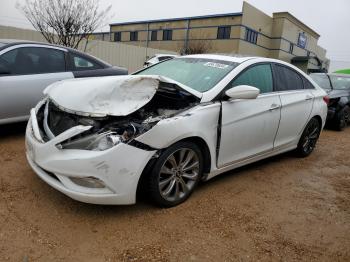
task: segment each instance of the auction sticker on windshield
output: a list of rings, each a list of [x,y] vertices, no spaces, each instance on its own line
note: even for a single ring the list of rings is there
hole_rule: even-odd
[[[205,66],[212,67],[221,69],[225,69],[229,66],[224,64],[212,62],[208,62],[203,65]]]

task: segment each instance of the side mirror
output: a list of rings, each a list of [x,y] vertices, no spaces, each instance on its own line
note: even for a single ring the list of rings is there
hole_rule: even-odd
[[[260,91],[260,90],[254,87],[247,85],[240,85],[229,89],[226,92],[225,90],[225,95],[232,99],[254,99],[259,95]]]

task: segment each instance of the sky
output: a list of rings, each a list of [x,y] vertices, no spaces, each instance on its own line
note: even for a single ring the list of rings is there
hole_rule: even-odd
[[[327,57],[331,59],[330,71],[345,68],[350,68],[350,17],[349,13],[350,9],[350,0],[254,0],[247,0],[247,2],[271,16],[273,12],[280,12],[285,11],[289,12],[321,35],[318,44],[327,49]],[[174,1],[158,0],[100,0],[101,8],[105,8],[112,4],[112,17],[108,23],[155,19],[164,18],[169,18],[193,16],[237,12],[241,12],[243,0],[178,0]],[[21,5],[26,0],[0,0],[0,25],[6,25],[24,28],[32,28],[30,24],[23,15],[15,6],[18,1]],[[108,25],[106,25],[99,31],[109,31]]]

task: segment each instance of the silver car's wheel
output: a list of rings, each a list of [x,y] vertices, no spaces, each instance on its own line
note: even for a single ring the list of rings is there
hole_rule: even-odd
[[[187,148],[183,148],[176,151],[167,158],[160,170],[159,179],[159,189],[163,198],[168,201],[176,201],[180,199],[185,197],[190,192],[191,192],[196,183],[199,173],[199,159],[195,151],[191,149]]]
[[[153,201],[160,206],[169,207],[175,206],[186,200],[194,190],[199,181],[202,174],[203,164],[203,158],[202,153],[198,146],[191,142],[178,142],[164,151],[157,160],[149,177],[149,187],[150,195]]]

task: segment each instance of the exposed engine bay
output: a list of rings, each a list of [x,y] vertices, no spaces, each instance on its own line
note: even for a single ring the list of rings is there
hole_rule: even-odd
[[[37,112],[37,118],[41,135],[44,141],[48,141],[54,137],[59,135],[69,129],[78,125],[91,126],[90,129],[63,142],[58,147],[68,149],[83,149],[97,151],[102,151],[110,148],[119,143],[129,143],[134,138],[148,131],[161,120],[175,115],[199,103],[199,99],[186,91],[178,88],[175,84],[160,82],[155,94],[147,104],[134,112],[126,116],[95,116],[80,112],[73,112],[62,107],[52,99],[48,97],[46,102],[41,106]]]

